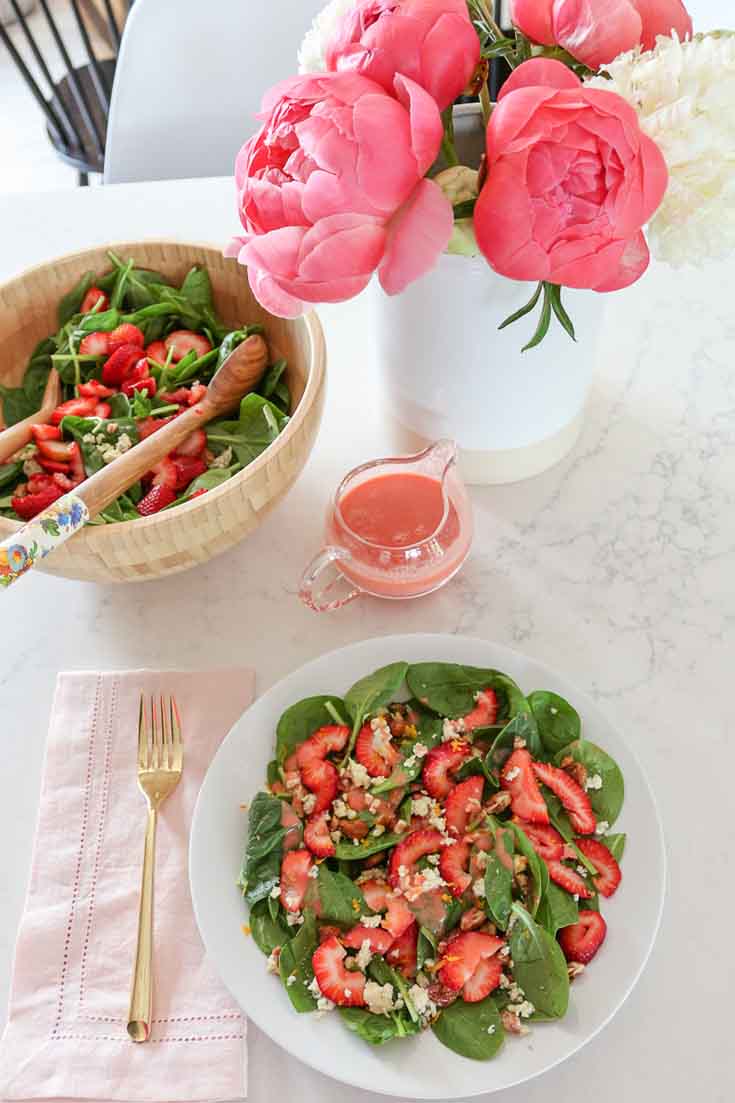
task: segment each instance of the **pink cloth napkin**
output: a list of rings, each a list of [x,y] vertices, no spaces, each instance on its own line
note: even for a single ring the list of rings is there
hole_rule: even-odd
[[[0,1100],[84,1100],[153,1103],[243,1099],[246,1094],[245,1021],[208,962],[195,922],[188,883],[188,843],[193,810],[205,771],[224,736],[253,699],[255,675],[249,670],[202,672],[67,673],[59,675],[51,720],[31,878],[17,944],[8,1024],[0,1048]],[[145,803],[136,781],[137,714],[140,691],[174,693],[180,710],[186,761],[181,782],[161,810],[158,828],[155,889],[154,1020],[151,1041],[136,1046],[127,1038],[126,1021],[134,954],[145,823]]]

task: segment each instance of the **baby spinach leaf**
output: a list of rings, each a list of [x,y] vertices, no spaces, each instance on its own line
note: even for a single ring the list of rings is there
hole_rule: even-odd
[[[140,515],[137,510],[132,497],[127,493],[121,496],[96,515],[95,522],[114,523],[139,519]],[[136,484],[139,489],[141,484]]]
[[[126,435],[133,445],[139,441],[139,434],[135,420],[128,418],[118,418],[114,420],[104,420],[97,418],[85,418],[74,416],[68,416],[63,419],[61,427],[64,432],[70,434],[79,444],[87,477],[100,470],[106,465],[103,456],[105,446],[116,446],[121,436]]]
[[[546,929],[535,922],[526,909],[516,902],[513,906],[513,913],[517,918],[510,935],[511,955],[514,963],[513,970],[515,980],[540,1015],[559,1020],[566,1014],[569,998],[569,981],[566,961],[559,945]]]
[[[41,406],[42,398],[52,364],[50,357],[57,347],[52,338],[39,342],[29,360],[21,385],[12,389],[0,385],[0,395],[4,424],[9,427],[37,412]]]
[[[6,464],[0,465],[0,488],[15,484],[23,473],[23,462],[12,462]]]
[[[216,370],[218,370],[233,351],[245,340],[250,336],[254,334],[263,333],[263,327],[259,325],[245,326],[227,333],[224,336],[219,347]],[[267,375],[267,371],[265,376],[264,376],[259,388],[259,392],[266,398],[272,397],[262,389],[262,384]]]
[[[545,863],[541,860],[524,831],[516,824],[511,822],[509,825],[514,834],[518,852],[526,858],[530,875],[532,879],[533,888],[532,897],[527,903],[527,907],[531,915],[535,916],[545,893],[549,886],[549,874]]]
[[[505,723],[523,706],[525,699],[519,688],[510,678],[498,671],[455,664],[429,662],[411,665],[406,675],[412,693],[424,704],[440,715],[451,718],[459,718],[469,713],[475,707],[475,694],[483,689],[492,688],[498,697],[498,722]]]
[[[82,302],[87,292],[94,283],[96,274],[92,271],[88,271],[82,275],[76,284],[59,301],[57,309],[58,325],[62,327],[76,314],[80,312]]]
[[[409,992],[409,986],[401,973],[394,969],[381,957],[377,955],[372,958],[368,970],[368,974],[373,980],[382,985],[389,983],[393,986],[395,992],[400,995],[403,1000],[405,1010],[412,1021],[418,1025],[420,1018]]]
[[[283,945],[290,939],[291,932],[281,917],[273,917],[270,907],[270,898],[259,901],[251,906],[249,913],[249,924],[254,941],[261,951],[267,956],[271,954],[274,949]]]
[[[535,918],[548,932],[554,938],[558,930],[576,923],[579,917],[579,908],[572,895],[554,883],[550,882],[543,897]]]
[[[360,888],[347,876],[339,872],[331,872],[323,862],[319,867],[317,885],[321,911],[320,918],[325,921],[334,922],[344,926],[352,927],[359,921],[359,917],[369,911]]]
[[[344,704],[353,723],[352,733],[347,753],[348,758],[354,744],[359,730],[367,716],[392,700],[405,681],[408,664],[404,662],[396,662],[381,668],[361,679],[351,687],[345,695]]]
[[[276,742],[276,758],[279,766],[308,738],[320,728],[333,723],[333,717],[326,707],[330,703],[340,711],[344,711],[344,702],[337,696],[327,696],[321,695],[304,699],[289,707],[282,715],[277,725]]]
[[[318,945],[318,935],[316,921],[313,911],[304,912],[304,920],[294,938],[282,945],[279,957],[279,973],[287,993],[296,1011],[300,1013],[307,1013],[316,1009],[318,1003],[308,987],[314,978],[312,963],[312,957]]]
[[[595,744],[585,740],[577,740],[559,751],[555,760],[558,765],[566,756],[571,756],[574,760],[583,764],[587,770],[588,778],[598,774],[602,780],[602,787],[598,789],[589,789],[587,793],[597,820],[606,822],[612,826],[618,818],[624,802],[624,779],[620,769],[612,757]]]
[[[241,401],[239,420],[214,420],[207,428],[208,443],[215,454],[219,454],[227,448],[231,448],[241,464],[246,465],[259,456],[278,436],[287,424],[288,418],[275,406],[262,396],[252,393],[245,396]]]
[[[421,972],[427,960],[434,960],[436,957],[438,943],[434,932],[421,925],[419,932],[417,944],[417,970]]]
[[[619,864],[622,860],[625,849],[627,837],[625,833],[612,834],[601,837],[600,840],[609,850]]]
[[[575,851],[577,860],[582,865],[594,876],[597,872],[596,867],[582,852],[577,845],[575,833],[571,826],[569,818],[558,797],[543,785],[540,785],[541,791],[548,809],[551,823],[562,836],[565,842]]]
[[[237,463],[227,468],[211,468],[193,480],[182,495],[166,509],[174,508],[182,503],[189,500],[200,490],[208,491],[216,488],[231,478],[243,468]]]
[[[418,1033],[420,1029],[419,1025],[414,1023],[409,1017],[394,1012],[389,1015],[377,1015],[360,1008],[339,1008],[339,1013],[346,1027],[367,1043],[374,1046],[382,1045],[395,1038],[407,1037]]]
[[[498,1009],[491,996],[478,1003],[467,1003],[460,999],[443,1010],[438,1018],[432,1025],[432,1031],[441,1043],[461,1056],[476,1060],[490,1060],[496,1056],[504,1043],[504,1030]]]
[[[528,708],[524,707],[522,711],[518,712],[503,728],[495,737],[490,749],[485,757],[484,764],[486,774],[497,788],[499,784],[498,774],[507,760],[513,752],[516,738],[521,738],[525,740],[529,750],[534,757],[540,757],[541,747],[540,740],[533,716]]]
[[[246,902],[251,906],[258,901],[266,898],[279,881],[283,839],[285,831],[281,824],[281,801],[274,796],[259,791],[251,804],[249,814],[248,836],[240,882]]]
[[[513,900],[512,895],[512,872],[499,859],[496,854],[491,854],[488,859],[485,871],[485,909],[495,924],[502,930],[506,929],[510,918]]]
[[[540,739],[547,756],[552,756],[572,742],[580,738],[581,730],[581,721],[579,715],[569,702],[560,696],[550,691],[534,691],[527,697],[537,723]]]
[[[185,276],[180,289],[181,294],[186,297],[196,309],[213,308],[213,301],[211,283],[207,268],[195,266]]]
[[[288,362],[284,359],[280,359],[268,367],[258,386],[258,393],[271,400],[286,369]]]
[[[380,836],[367,836],[356,845],[352,842],[339,841],[336,845],[336,856],[338,860],[349,862],[362,860],[375,854],[393,847],[401,840],[402,836],[397,834],[387,833]]]

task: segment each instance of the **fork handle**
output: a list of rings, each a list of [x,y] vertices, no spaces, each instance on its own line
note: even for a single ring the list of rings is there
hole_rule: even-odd
[[[149,807],[145,839],[143,867],[140,899],[137,944],[129,1010],[127,1030],[130,1037],[136,1044],[149,1040],[151,1031],[152,1009],[152,959],[153,937],[153,904],[155,848],[157,813],[155,807]]]

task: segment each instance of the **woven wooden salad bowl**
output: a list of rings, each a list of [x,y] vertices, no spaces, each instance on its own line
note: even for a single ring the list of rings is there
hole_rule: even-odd
[[[109,267],[106,248],[135,261],[137,266],[154,269],[178,283],[194,264],[208,267],[216,308],[227,325],[262,323],[273,359],[287,359],[286,379],[292,396],[291,420],[271,446],[234,477],[208,493],[156,515],[122,523],[87,527],[46,561],[41,569],[52,574],[102,583],[142,581],[189,569],[228,549],[252,532],[271,508],[285,496],[306,463],[318,432],[325,395],[326,352],[321,327],[315,312],[295,320],[280,319],[267,314],[252,295],[243,268],[210,246],[163,241],[115,244],[69,255],[34,268],[0,287],[0,337],[4,353],[0,369],[0,383],[15,386],[21,382],[28,358],[36,343],[57,328],[56,315],[58,301],[87,270],[103,271]],[[20,527],[18,523],[0,516],[0,541]]]

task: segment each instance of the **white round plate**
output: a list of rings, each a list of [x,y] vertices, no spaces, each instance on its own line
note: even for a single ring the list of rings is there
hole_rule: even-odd
[[[649,957],[660,923],[665,887],[665,855],[661,826],[652,793],[631,750],[593,701],[541,664],[495,643],[446,635],[407,635],[372,639],[323,655],[280,681],[247,710],[222,745],[205,778],[195,812],[190,847],[190,879],[196,917],[207,951],[223,980],[248,1017],[292,1055],[326,1075],[351,1086],[402,1098],[442,1100],[460,1099],[509,1088],[549,1070],[576,1052],[605,1026],[631,992]],[[527,1038],[510,1037],[495,1060],[481,1063],[460,1057],[441,1045],[431,1032],[374,1049],[347,1031],[336,1015],[296,1014],[278,979],[266,972],[265,959],[251,938],[242,934],[247,910],[236,887],[247,821],[240,805],[251,800],[264,781],[267,763],[273,756],[276,723],[284,709],[305,696],[326,693],[343,694],[355,681],[382,665],[399,660],[456,662],[499,669],[514,678],[525,692],[546,688],[567,697],[582,715],[584,735],[610,752],[624,772],[626,803],[615,829],[629,833],[621,889],[603,908],[609,926],[607,940],[588,972],[573,985],[570,1010],[562,1022],[534,1025]]]

